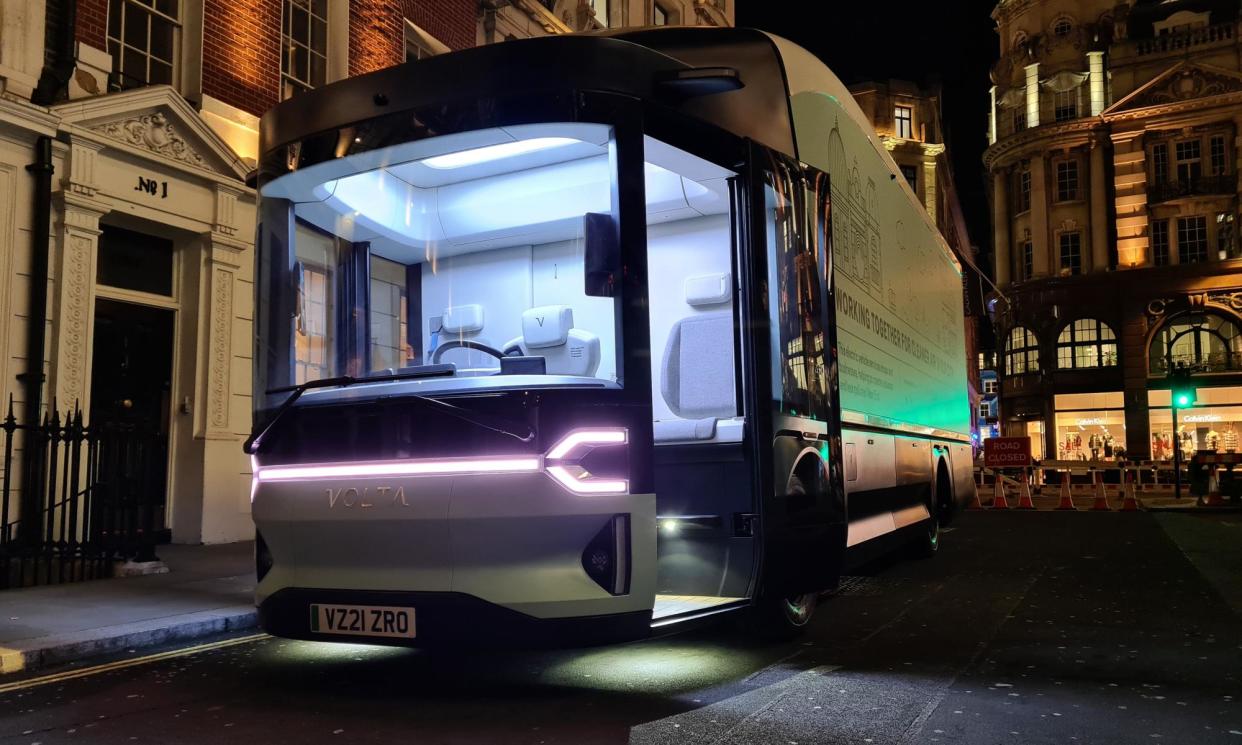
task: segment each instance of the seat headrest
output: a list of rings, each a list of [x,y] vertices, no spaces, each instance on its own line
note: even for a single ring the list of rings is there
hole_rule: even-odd
[[[721,304],[729,301],[731,294],[731,273],[725,272],[691,276],[685,280],[684,286],[686,301],[691,306],[698,307]]]
[[[573,327],[572,309],[564,305],[552,305],[532,308],[522,313],[522,327],[523,339],[527,348],[531,349],[565,345],[569,332]]]
[[[478,304],[470,304],[445,308],[441,318],[441,330],[449,334],[472,333],[480,331],[483,327],[483,306]]]

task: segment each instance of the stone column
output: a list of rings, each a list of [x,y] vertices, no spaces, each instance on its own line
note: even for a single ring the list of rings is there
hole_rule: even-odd
[[[1055,273],[1049,251],[1050,226],[1048,216],[1048,194],[1045,162],[1042,154],[1036,153],[1030,159],[1031,201],[1030,217],[1032,240],[1034,277],[1040,277]]]
[[[1089,77],[1090,111],[1091,116],[1099,116],[1106,106],[1105,89],[1104,52],[1100,51],[1087,52]]]
[[[1104,150],[1104,143],[1097,139],[1090,145],[1090,189],[1089,193],[1091,229],[1091,260],[1089,271],[1097,272],[1106,270],[1109,265],[1106,182]]]
[[[50,360],[51,381],[48,390],[62,410],[76,406],[89,413],[90,370],[93,333],[95,286],[100,218],[109,211],[109,207],[96,199],[97,189],[95,174],[99,145],[74,141],[71,145],[68,162],[68,174],[58,200],[61,214],[61,233],[52,263],[55,281],[52,297],[52,340]]]
[[[205,332],[203,371],[199,383],[198,400],[204,403],[197,429],[204,439],[234,439],[236,435],[231,420],[230,404],[232,381],[234,298],[236,281],[247,244],[236,237],[233,216],[240,191],[219,184],[216,190],[216,218],[211,231],[202,235],[205,262],[200,287],[199,308],[200,326]]]
[[[1008,181],[1009,175],[1007,171],[999,168],[993,172],[993,217],[994,239],[994,270],[996,286],[1003,288],[1010,283],[1010,259],[1012,249],[1010,235]]]
[[[4,92],[23,99],[29,99],[37,84],[44,62],[45,16],[45,3],[33,3],[28,0],[0,0],[0,78],[4,79]]]
[[[1034,63],[1025,67],[1026,113],[1026,128],[1032,128],[1038,126],[1040,122],[1039,84],[1038,73],[1039,63]]]
[[[938,198],[937,169],[937,157],[946,150],[943,144],[926,144],[922,145],[923,155],[923,198],[924,206],[933,223],[939,226],[937,198]]]

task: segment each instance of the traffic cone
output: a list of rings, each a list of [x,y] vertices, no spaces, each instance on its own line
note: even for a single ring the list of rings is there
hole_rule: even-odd
[[[1063,472],[1062,482],[1060,492],[1060,500],[1056,510],[1075,510],[1077,509],[1073,501],[1070,485],[1070,473],[1068,470]]]
[[[1126,512],[1131,511],[1139,511],[1140,508],[1137,500],[1135,480],[1136,473],[1132,471],[1122,472],[1125,474],[1124,483],[1124,495],[1120,511]]]
[[[972,479],[973,483],[973,496],[971,500],[967,505],[966,509],[971,510],[982,510],[983,506],[981,502],[980,493],[980,483],[983,479],[983,474],[981,470],[978,479]]]
[[[998,473],[995,480],[994,495],[991,507],[992,510],[1009,509],[1005,494],[1003,479],[1004,477]]]
[[[1095,501],[1092,507],[1092,511],[1111,511],[1102,479],[1102,474],[1098,471],[1094,473],[1095,493]]]
[[[1220,491],[1219,480],[1216,467],[1213,466],[1210,473],[1208,483],[1208,492],[1203,501],[1203,506],[1222,506],[1224,502]]]
[[[1030,486],[1030,477],[1029,470],[1024,469],[1020,488],[1018,504],[1016,505],[1016,509],[1027,510],[1034,510],[1035,508],[1032,500],[1032,496]]]

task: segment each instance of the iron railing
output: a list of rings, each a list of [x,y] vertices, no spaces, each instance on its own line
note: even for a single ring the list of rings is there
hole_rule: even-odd
[[[154,561],[154,547],[161,533],[164,517],[164,449],[160,435],[133,426],[104,424],[85,426],[80,409],[63,415],[56,409],[38,425],[18,424],[10,399],[7,415],[0,424],[3,441],[3,470],[0,476],[0,589],[109,577],[115,560]]]
[[[1148,203],[1155,203],[1187,196],[1210,195],[1233,195],[1237,189],[1237,176],[1233,173],[1208,176],[1202,176],[1185,179],[1179,179],[1161,183],[1157,182],[1152,184],[1148,187]]]

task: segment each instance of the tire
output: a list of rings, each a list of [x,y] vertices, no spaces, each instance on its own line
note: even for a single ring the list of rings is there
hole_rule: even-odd
[[[937,471],[936,486],[929,499],[928,508],[931,518],[920,527],[918,535],[914,538],[911,544],[911,553],[918,558],[933,558],[938,552],[940,544],[941,529],[947,509],[946,502],[943,497],[949,493],[950,487],[946,472],[942,468]]]
[[[814,592],[790,597],[761,596],[760,600],[752,610],[747,625],[752,633],[764,639],[775,641],[787,641],[797,638],[804,632],[810,621],[818,604],[819,592]],[[796,473],[791,476],[787,486],[787,492],[792,495],[800,495],[808,493],[801,477]]]

